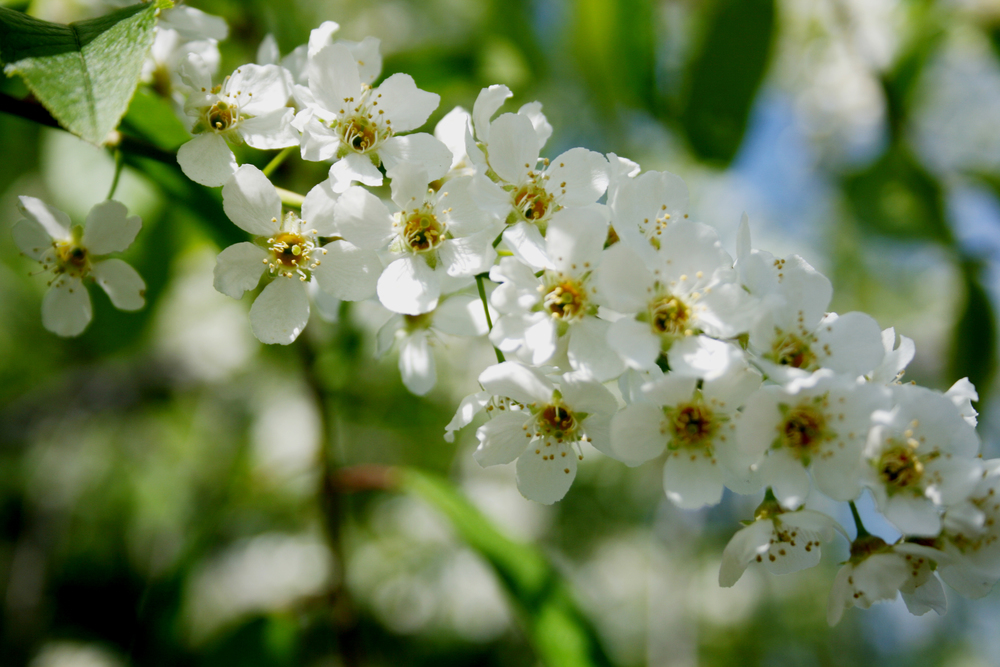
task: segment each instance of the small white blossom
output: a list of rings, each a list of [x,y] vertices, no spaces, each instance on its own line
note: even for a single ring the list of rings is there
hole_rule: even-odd
[[[84,282],[94,281],[103,288],[116,308],[129,311],[143,308],[145,284],[136,271],[121,259],[104,257],[109,254],[123,251],[131,245],[141,227],[141,219],[135,215],[129,216],[126,206],[112,199],[96,204],[91,210],[82,229],[74,226],[66,214],[33,197],[21,196],[17,207],[25,218],[14,224],[12,231],[15,243],[25,255],[41,263],[43,271],[52,273],[53,277],[42,303],[42,318],[45,328],[61,336],[76,336],[83,332],[92,318],[92,305]]]

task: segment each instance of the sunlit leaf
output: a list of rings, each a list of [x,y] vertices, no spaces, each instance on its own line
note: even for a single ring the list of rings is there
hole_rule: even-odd
[[[577,608],[564,581],[538,550],[527,544],[510,539],[497,530],[490,520],[464,498],[446,481],[412,469],[400,470],[400,484],[403,489],[416,495],[433,506],[448,518],[460,537],[493,567],[522,617],[528,633],[542,663],[548,667],[585,667],[611,664],[598,641],[594,630]]]
[[[691,148],[697,156],[707,161],[725,164],[733,159],[742,141],[753,102],[766,70],[776,29],[776,13],[774,0],[720,0],[709,7],[710,14],[705,35],[690,62],[687,73],[687,92],[680,118]]]
[[[0,6],[0,58],[5,64],[4,73],[20,75],[34,95],[63,127],[91,143],[102,145],[123,116],[138,83],[143,61],[152,43],[156,16],[160,8],[170,6],[169,0],[158,0],[158,2],[133,5],[98,18],[64,25],[46,22]]]

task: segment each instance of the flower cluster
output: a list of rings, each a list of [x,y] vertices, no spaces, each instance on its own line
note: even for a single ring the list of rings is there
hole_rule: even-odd
[[[913,343],[860,312],[830,313],[831,282],[799,256],[779,257],[752,247],[748,220],[741,221],[735,256],[723,249],[715,229],[690,217],[686,184],[672,173],[645,171],[629,159],[576,147],[549,159],[542,155],[552,129],[537,102],[503,112],[510,90],[500,84],[483,89],[470,112],[456,107],[429,133],[417,132],[440,103],[404,73],[381,78],[378,40],[334,41],[337,24],[325,23],[300,47],[282,59],[272,41],[263,44],[256,64],[245,64],[215,87],[205,58],[190,48],[176,68],[188,93],[182,107],[194,137],[177,155],[185,174],[206,186],[221,186],[226,215],[254,240],[233,245],[218,255],[214,287],[235,299],[265,282],[249,313],[253,332],[264,343],[290,344],[302,333],[310,315],[310,299],[320,294],[349,301],[376,300],[395,315],[378,335],[380,353],[399,343],[402,380],[420,395],[434,387],[438,332],[489,338],[500,361],[478,375],[482,390],[465,398],[445,432],[448,439],[484,412],[475,458],[483,466],[516,462],[517,486],[528,499],[551,504],[565,496],[589,447],[631,466],[660,460],[666,497],[683,509],[719,504],[725,488],[740,494],[764,493],[764,501],[724,552],[719,583],[731,587],[753,561],[779,574],[817,565],[822,545],[844,531],[831,517],[803,506],[812,491],[852,505],[866,489],[902,537],[892,544],[867,533],[861,524],[831,593],[828,619],[835,624],[847,607],[893,598],[899,590],[913,614],[946,607],[941,578],[965,596],[983,596],[1000,576],[998,531],[1000,464],[980,458],[972,384],[962,379],[945,394],[899,381],[914,352]],[[229,145],[243,142],[259,150],[298,146],[302,160],[329,162],[328,177],[299,199],[284,197],[254,165],[238,166]],[[21,248],[32,257],[48,251],[73,281],[73,256],[32,240]],[[386,202],[369,189],[387,183],[392,195]]]

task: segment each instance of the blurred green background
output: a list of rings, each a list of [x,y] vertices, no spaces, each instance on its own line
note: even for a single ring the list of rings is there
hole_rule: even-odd
[[[830,544],[819,568],[778,578],[751,568],[732,590],[716,585],[721,549],[759,500],[728,495],[719,507],[697,512],[678,511],[664,498],[658,461],[631,470],[590,450],[567,497],[552,508],[531,504],[516,493],[511,465],[483,470],[473,461],[474,428],[464,430],[453,446],[442,439],[443,426],[493,355],[485,341],[440,341],[438,388],[424,400],[407,394],[392,357],[374,360],[374,331],[388,316],[376,303],[343,307],[333,323],[315,315],[298,346],[265,348],[253,340],[246,317],[250,297],[238,303],[212,290],[214,254],[243,235],[223,215],[218,194],[187,181],[169,166],[131,156],[116,196],[144,218],[143,231],[125,256],[149,284],[145,311],[119,313],[94,289],[95,320],[80,339],[62,340],[42,329],[39,308],[45,281],[10,241],[17,195],[40,196],[80,221],[108,189],[114,165],[110,155],[59,131],[0,113],[0,664],[63,667],[142,665],[801,665],[1000,665],[1000,593],[972,603],[949,592],[949,614],[911,617],[900,602],[848,613],[834,630],[825,625],[826,594],[847,546]],[[1000,294],[1000,3],[993,0],[618,0],[442,0],[330,1],[205,0],[191,4],[230,22],[220,75],[252,59],[264,34],[273,33],[286,54],[324,19],[341,23],[340,38],[381,38],[386,74],[403,70],[443,99],[429,127],[456,104],[470,109],[482,86],[505,82],[516,94],[508,109],[537,98],[555,129],[545,156],[579,145],[678,173],[691,187],[693,217],[715,226],[731,254],[741,212],[749,213],[756,248],[802,256],[833,279],[835,311],[864,310],[918,345],[907,378],[942,390],[966,375],[979,387],[984,457],[997,456],[995,305]],[[149,92],[141,90],[122,129],[169,150],[177,137]],[[58,23],[106,13],[109,7],[66,0],[3,3]],[[291,159],[272,178],[279,185],[302,193],[325,176],[324,166]],[[428,472],[386,478],[384,469],[361,464],[402,466]],[[895,535],[861,502],[872,532]],[[18,80],[6,80],[1,90],[18,98],[26,94]],[[815,503],[849,523],[845,508]],[[240,158],[264,165],[270,155],[246,153]]]

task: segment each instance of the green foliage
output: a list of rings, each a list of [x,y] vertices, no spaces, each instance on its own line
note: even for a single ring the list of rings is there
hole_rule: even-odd
[[[610,661],[597,641],[594,630],[578,610],[564,582],[540,552],[529,545],[512,540],[498,531],[489,520],[467,501],[446,481],[409,468],[400,472],[402,488],[420,497],[445,515],[461,538],[493,567],[521,614],[523,622],[543,664],[549,667],[580,667],[610,665]]]
[[[701,159],[724,166],[733,159],[741,143],[753,103],[766,71],[777,26],[776,8],[773,0],[719,0],[713,8],[704,37],[691,59],[687,73],[687,92],[680,118],[691,149]]]
[[[954,324],[949,361],[949,375],[953,381],[967,376],[979,391],[981,405],[985,400],[997,368],[997,332],[996,317],[992,303],[979,278],[981,268],[977,261],[967,260],[961,263],[966,292],[966,301],[961,315]]]
[[[0,6],[0,58],[5,64],[5,74],[19,74],[34,95],[63,127],[91,143],[102,145],[124,114],[138,83],[143,61],[152,43],[156,16],[160,8],[172,6],[168,0],[160,0],[155,3],[136,4],[95,19],[63,25],[46,22]]]

